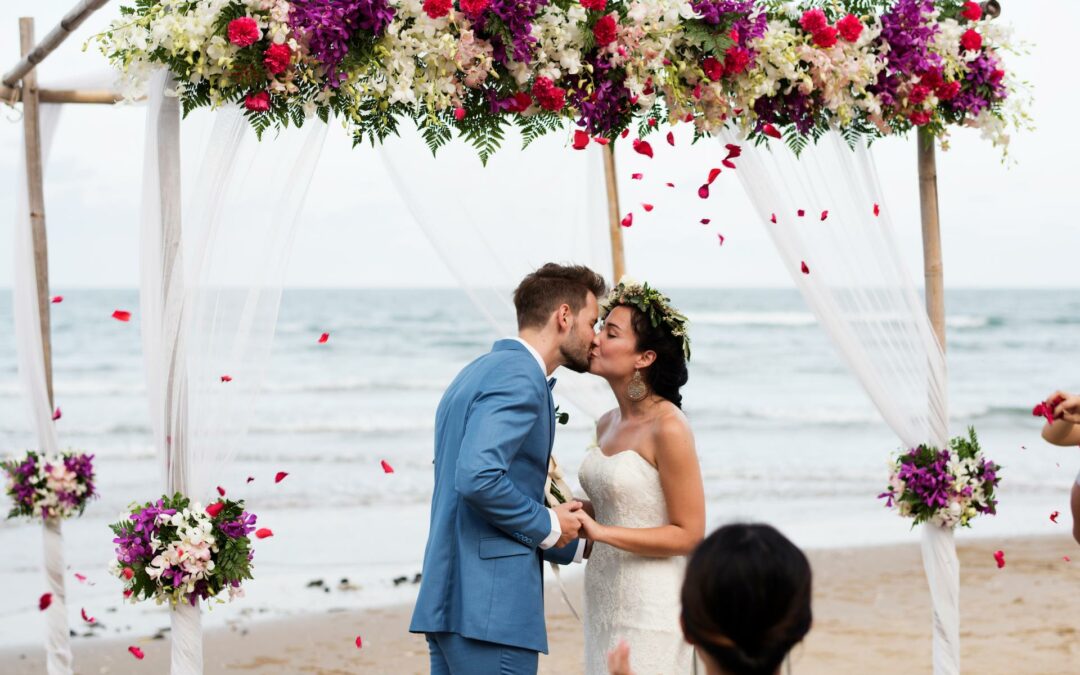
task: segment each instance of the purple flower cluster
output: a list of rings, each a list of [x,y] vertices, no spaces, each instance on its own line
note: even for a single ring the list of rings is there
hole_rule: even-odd
[[[256,515],[244,511],[238,520],[230,521],[221,524],[220,529],[227,537],[234,539],[244,536],[246,536],[255,530],[255,524],[257,519]]]
[[[586,87],[588,81],[583,78],[568,91],[571,104],[579,110],[578,126],[583,127],[590,135],[605,136],[618,126],[622,116],[629,107],[630,92],[623,84],[621,72],[614,69],[607,60],[595,57],[590,60],[595,80],[599,82],[590,92]]]
[[[157,521],[159,515],[171,516],[177,513],[175,509],[166,508],[164,500],[160,499],[154,505],[141,508],[133,512],[128,519],[135,524],[113,540],[118,546],[115,551],[120,562],[129,565],[139,561],[147,562],[152,557],[151,540],[157,534],[159,527]]]
[[[790,92],[769,97],[761,97],[754,101],[754,111],[758,118],[760,125],[767,123],[778,124],[793,123],[800,133],[807,134],[812,130],[816,122],[816,114],[820,108],[810,95],[804,94],[795,88]]]
[[[907,490],[911,491],[924,503],[933,508],[948,506],[950,491],[955,480],[949,471],[948,465],[951,454],[947,451],[939,451],[934,462],[927,466],[920,467],[915,464],[915,458],[919,453],[918,448],[909,453],[909,460],[902,460],[898,474],[898,478],[904,482]]]
[[[1004,100],[1008,94],[1007,88],[1004,83],[1004,71],[997,57],[985,51],[967,65],[968,71],[965,77],[961,91],[956,98],[946,103],[950,109],[975,117],[994,103]]]
[[[934,10],[934,0],[899,0],[896,4],[881,17],[882,27],[880,41],[888,46],[887,65],[881,72],[876,85],[867,89],[879,96],[884,106],[895,105],[903,96],[901,89],[910,83],[918,75],[941,65],[941,57],[931,52],[930,46],[939,29],[938,23],[926,19]]]
[[[94,487],[93,455],[69,452],[51,460],[35,452],[28,452],[23,460],[0,463],[9,478],[8,493],[15,503],[7,517],[12,518],[21,516],[32,517],[40,516],[44,520],[67,517],[82,512],[89,500],[97,496]],[[60,487],[49,475],[57,466],[57,462],[62,463],[67,475],[63,480],[64,487]],[[51,492],[55,497],[55,503],[45,504],[43,496]],[[76,489],[65,489],[73,477]]]
[[[309,51],[326,69],[330,85],[337,88],[346,76],[336,70],[347,54],[351,42],[357,31],[366,31],[377,37],[382,35],[393,20],[395,13],[386,0],[293,0],[290,11],[289,22],[293,31],[306,38]]]
[[[492,0],[489,11],[503,23],[511,38],[511,52],[513,60],[525,64],[531,63],[533,54],[533,47],[537,40],[532,35],[532,22],[540,9],[548,4],[549,0]],[[506,46],[502,45],[502,49],[495,49],[495,56],[501,57],[500,61],[505,63],[507,57]],[[493,42],[497,36],[493,36]]]

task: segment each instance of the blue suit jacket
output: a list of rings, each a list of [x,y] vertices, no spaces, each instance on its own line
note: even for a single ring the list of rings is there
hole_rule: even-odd
[[[499,340],[490,352],[465,367],[446,390],[437,410],[435,432],[434,489],[421,586],[409,631],[418,633],[451,632],[470,638],[548,653],[543,607],[542,559],[564,564],[572,562],[578,543],[541,552],[537,547],[551,533],[551,520],[542,498],[555,428],[553,401],[547,382],[533,355],[516,340]]]

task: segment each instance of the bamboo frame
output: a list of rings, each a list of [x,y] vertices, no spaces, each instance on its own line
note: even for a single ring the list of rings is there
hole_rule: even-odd
[[[44,103],[111,104],[115,104],[124,100],[122,95],[117,92],[104,90],[39,89],[37,93],[39,102]],[[12,87],[0,86],[0,102],[14,104],[22,101],[22,91],[20,87]]]
[[[106,4],[109,0],[81,0],[38,45],[23,49],[22,58],[12,69],[4,74],[0,84],[6,87],[12,88],[38,65],[95,11]]]
[[[607,193],[609,224],[613,270],[613,285],[617,284],[626,272],[625,256],[618,196],[616,169],[613,143],[603,146],[604,165]]]
[[[917,135],[918,153],[918,166],[924,264],[925,292],[927,311],[933,328],[944,351],[946,344],[943,264],[940,228],[935,142],[933,136],[921,126]]]

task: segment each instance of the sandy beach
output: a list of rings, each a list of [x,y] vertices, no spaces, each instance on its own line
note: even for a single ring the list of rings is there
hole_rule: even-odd
[[[1064,532],[1061,536],[961,542],[963,670],[990,674],[1025,673],[1048,675],[1077,673],[1080,669],[1080,549]],[[899,546],[810,551],[815,576],[814,627],[807,641],[794,654],[793,671],[802,675],[930,672],[930,606],[918,546]],[[242,627],[207,631],[205,643],[206,673],[391,673],[398,675],[427,673],[427,653],[424,638],[406,633],[411,607],[403,606],[357,612],[342,612],[282,620],[257,621]],[[77,673],[164,673],[168,669],[169,640],[146,637],[127,641],[76,639],[75,644]],[[581,629],[552,584],[548,583],[547,613],[551,653],[540,660],[540,673],[580,673]],[[42,650],[34,645],[0,652],[3,673],[43,673]],[[581,607],[581,575],[567,584],[572,600]],[[135,644],[145,651],[145,659],[137,662],[125,649]],[[998,570],[992,552],[1005,550],[1006,567]],[[355,647],[356,636],[362,637],[362,648]]]

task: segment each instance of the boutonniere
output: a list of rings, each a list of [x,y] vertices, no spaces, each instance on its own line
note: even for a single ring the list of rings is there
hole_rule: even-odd
[[[560,408],[557,404],[554,409],[555,419],[558,424],[565,425],[568,423],[569,417],[569,413],[565,412],[560,412]]]

